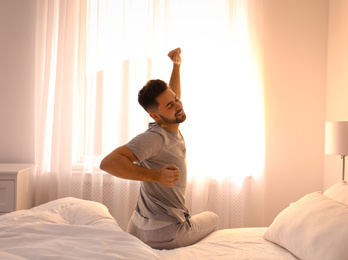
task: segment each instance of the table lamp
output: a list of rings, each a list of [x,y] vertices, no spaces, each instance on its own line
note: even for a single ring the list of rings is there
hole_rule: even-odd
[[[325,154],[338,155],[340,155],[342,159],[343,163],[342,174],[342,181],[344,181],[345,177],[345,158],[348,154],[348,121],[327,121],[329,122],[325,122]]]

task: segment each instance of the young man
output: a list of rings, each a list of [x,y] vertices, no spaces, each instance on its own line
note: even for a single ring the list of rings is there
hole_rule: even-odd
[[[180,100],[181,94],[180,72],[181,58],[181,50],[178,48],[168,53],[169,58],[173,61],[173,68],[169,85],[161,80],[150,80],[139,92],[138,101],[156,122],[150,123],[147,131],[137,136],[127,144],[118,148],[105,157],[101,163],[100,168],[112,175],[122,178],[141,181],[140,192],[135,210],[129,222],[128,231],[153,248],[158,249],[171,249],[190,245],[205,237],[217,228],[218,219],[217,215],[211,212],[204,212],[191,217],[185,203],[185,193],[187,177],[186,172],[186,149],[184,140],[178,126],[187,118]]]

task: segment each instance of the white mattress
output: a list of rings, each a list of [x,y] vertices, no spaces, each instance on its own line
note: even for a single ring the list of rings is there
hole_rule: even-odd
[[[230,229],[216,231],[206,238],[192,246],[170,250],[153,250],[136,238],[123,231],[109,213],[106,207],[99,203],[71,198],[59,199],[32,209],[14,212],[0,216],[0,259],[162,259],[202,259],[297,259],[288,251],[262,238],[266,228]]]
[[[162,252],[163,259],[215,259],[236,259],[241,260],[246,259],[251,260],[256,259],[260,260],[281,259],[293,260],[298,258],[285,249],[275,244],[265,240],[262,236],[268,228],[242,228],[240,229],[228,229],[216,231],[209,236],[194,245],[188,247],[175,249],[175,250]]]

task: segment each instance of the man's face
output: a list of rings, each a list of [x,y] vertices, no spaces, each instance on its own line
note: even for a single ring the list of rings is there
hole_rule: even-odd
[[[159,96],[156,99],[159,105],[157,114],[165,123],[170,124],[176,124],[184,122],[186,118],[186,115],[183,109],[183,107],[182,102],[178,99],[176,95],[171,89],[167,89]]]

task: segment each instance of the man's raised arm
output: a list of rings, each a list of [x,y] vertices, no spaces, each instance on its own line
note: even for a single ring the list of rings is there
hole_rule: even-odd
[[[181,89],[180,72],[180,68],[182,60],[181,57],[181,50],[180,48],[176,48],[168,53],[169,58],[173,61],[173,68],[169,84],[170,87],[180,100],[181,96]]]

